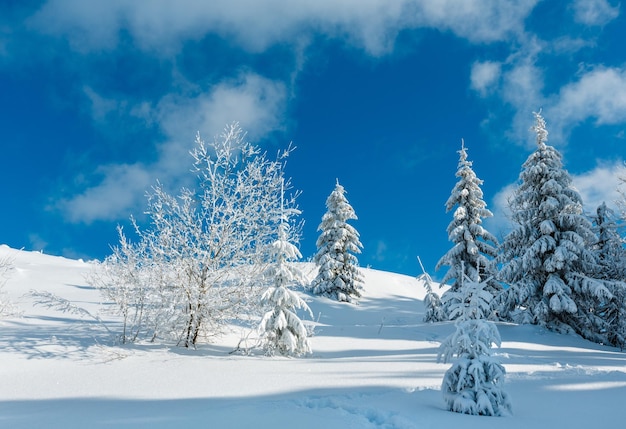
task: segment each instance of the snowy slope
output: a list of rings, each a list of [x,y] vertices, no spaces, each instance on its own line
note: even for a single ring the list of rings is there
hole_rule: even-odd
[[[83,277],[90,269],[89,263],[0,247],[0,256],[12,254],[15,266],[4,290],[23,312],[22,317],[0,321],[0,428],[178,428],[187,425],[206,428],[427,428],[460,427],[501,428],[596,427],[600,418],[603,425],[621,427],[623,418],[622,403],[626,393],[626,354],[572,336],[559,335],[531,326],[499,325],[504,346],[496,352],[507,370],[506,390],[511,396],[515,413],[508,417],[475,417],[446,412],[439,387],[447,365],[435,363],[438,344],[455,328],[450,324],[422,324],[424,288],[418,280],[406,276],[365,269],[365,290],[358,306],[305,296],[320,323],[312,340],[313,356],[297,359],[229,354],[243,336],[239,330],[195,351],[157,345],[107,346],[107,333],[97,322],[34,305],[32,297],[25,294],[32,289],[49,291],[72,301],[95,314],[100,305],[98,292],[88,287]]]

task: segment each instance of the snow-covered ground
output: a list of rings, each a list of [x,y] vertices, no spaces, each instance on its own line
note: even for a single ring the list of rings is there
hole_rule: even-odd
[[[160,345],[109,346],[107,334],[98,322],[34,305],[29,290],[50,291],[94,313],[99,309],[99,293],[88,286],[83,276],[91,269],[89,263],[1,247],[0,256],[11,254],[15,265],[3,290],[22,311],[22,317],[0,320],[0,428],[90,428],[171,428],[190,427],[213,428],[453,428],[553,428],[622,427],[624,419],[623,401],[626,396],[626,353],[566,335],[558,335],[533,326],[499,325],[503,343],[496,353],[508,372],[505,387],[513,402],[513,415],[505,417],[476,417],[447,412],[439,389],[443,374],[450,365],[436,363],[438,345],[455,327],[451,324],[422,324],[424,288],[420,281],[406,276],[366,269],[364,294],[359,306],[305,296],[320,323],[312,340],[313,355],[305,358],[263,357],[260,352],[248,357],[231,353],[243,335],[239,330],[195,351]]]

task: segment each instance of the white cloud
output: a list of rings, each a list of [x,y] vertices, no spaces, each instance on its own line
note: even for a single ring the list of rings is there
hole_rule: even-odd
[[[425,0],[414,2],[419,24],[424,26],[450,30],[457,35],[478,43],[502,40],[521,34],[524,28],[524,21],[538,2],[537,0],[525,0],[513,2],[496,0],[442,0],[436,1]]]
[[[121,108],[126,103],[112,99],[108,99],[100,95],[92,88],[86,85],[83,89],[84,93],[89,100],[90,104],[90,112],[93,119],[99,122],[105,121],[107,115]]]
[[[501,75],[501,66],[500,62],[487,61],[483,62],[475,62],[472,66],[470,77],[470,84],[472,89],[478,92],[483,96],[484,96],[498,85],[498,81]]]
[[[321,33],[333,37],[341,37],[375,55],[389,51],[398,32],[406,28],[427,27],[448,31],[475,42],[489,42],[506,39],[522,31],[525,19],[538,0],[522,0],[514,2],[503,2],[499,0],[401,0],[397,1],[379,0],[262,0],[181,0],[174,2],[167,0],[138,1],[110,0],[106,2],[86,2],[82,0],[49,0],[31,20],[31,25],[43,32],[68,37],[77,50],[108,49],[116,46],[120,29],[127,29],[138,44],[145,49],[167,53],[177,52],[183,42],[190,39],[198,39],[209,33],[215,33],[236,41],[250,51],[261,51],[276,43],[290,43],[307,32]]]
[[[535,63],[533,53],[525,57],[516,57],[510,60],[510,64],[502,63],[500,76],[495,75],[499,80],[500,86],[494,88],[487,86],[490,81],[489,67],[481,74],[480,66],[476,71],[472,68],[471,87],[484,96],[490,91],[515,110],[509,134],[511,141],[523,141],[527,147],[534,147],[534,136],[529,130],[532,120],[532,112],[542,109],[548,122],[551,144],[558,146],[567,145],[567,137],[573,128],[592,118],[596,126],[626,124],[626,69],[618,68],[597,67],[580,74],[577,80],[565,84],[551,94],[545,94],[544,84],[546,71]],[[485,89],[480,85],[484,83]]]
[[[484,219],[485,227],[500,240],[503,237],[510,231],[512,226],[511,215],[508,202],[517,187],[517,183],[507,185],[495,194],[489,207],[494,217]]]
[[[114,48],[118,41],[118,33],[121,23],[120,6],[122,2],[118,0],[111,0],[107,2],[87,2],[80,0],[50,0],[44,4],[40,10],[27,22],[28,26],[39,30],[45,33],[63,36],[68,36],[69,41],[75,49],[81,51],[107,49]]]
[[[70,222],[77,222],[90,223],[96,220],[116,220],[122,217],[128,217],[138,205],[138,196],[142,196],[155,182],[147,167],[135,163],[134,165],[112,165],[103,167],[99,170],[104,176],[103,181],[97,186],[87,189],[81,194],[60,202],[59,205]]]
[[[172,137],[184,136],[192,140],[197,131],[214,134],[221,130],[225,124],[235,121],[239,122],[252,138],[256,138],[280,127],[282,122],[282,117],[287,99],[287,89],[283,83],[268,79],[253,73],[244,73],[234,80],[227,80],[214,85],[209,93],[202,93],[196,96],[170,95],[163,98],[156,108],[156,117],[165,133]]]
[[[388,255],[389,249],[388,251],[388,246],[386,242],[382,240],[378,240],[375,244],[376,246],[374,254],[372,258],[376,261],[379,262],[385,261]]]
[[[593,170],[577,175],[572,175],[573,184],[580,194],[583,200],[585,211],[590,214],[594,214],[598,206],[604,202],[616,211],[617,207],[617,201],[620,197],[617,190],[620,184],[619,177],[623,172],[623,161],[617,161],[610,164],[600,164]]]
[[[109,165],[101,168],[98,173],[104,177],[98,184],[71,198],[61,201],[60,207],[70,221],[90,223],[96,220],[111,220],[123,218],[141,209],[145,203],[145,192],[158,180],[171,189],[188,182],[191,159],[188,151],[192,148],[196,133],[200,132],[206,140],[212,140],[229,122],[238,121],[247,132],[250,139],[258,139],[281,127],[286,101],[286,88],[281,84],[248,72],[237,80],[218,83],[209,92],[190,97],[171,95],[164,97],[155,108],[143,103],[132,109],[135,115],[159,124],[167,140],[158,147],[159,157],[153,164],[133,164]],[[108,111],[109,104],[92,91],[88,91],[96,119]]]
[[[392,50],[397,35],[404,29],[429,28],[452,33],[473,43],[488,43],[505,40],[509,41],[523,36],[525,20],[539,0],[502,1],[498,0],[398,0],[300,0],[181,0],[177,2],[166,0],[137,1],[111,0],[94,4],[80,0],[48,0],[29,21],[29,28],[68,40],[72,47],[81,52],[100,52],[117,49],[121,34],[129,35],[134,46],[153,55],[175,56],[187,41],[200,39],[209,34],[216,34],[252,52],[262,51],[276,44],[291,44],[296,54],[303,51],[302,43],[310,36],[322,35],[343,40],[373,55],[382,55]],[[85,87],[94,121],[104,120],[109,112],[121,107],[124,114],[134,116],[160,128],[167,140],[158,147],[159,159],[153,164],[112,165],[102,170],[105,179],[99,184],[64,202],[63,208],[73,221],[88,221],[125,215],[129,205],[142,203],[145,187],[157,180],[174,182],[188,172],[188,151],[198,130],[209,140],[227,123],[237,119],[253,140],[281,127],[287,98],[287,86],[252,73],[243,73],[237,80],[218,83],[204,92],[196,91],[173,93],[162,97],[157,104],[124,102],[103,98],[92,87]],[[487,91],[505,76],[495,62],[475,66],[472,83],[477,91]],[[508,69],[506,81],[510,98],[537,94],[527,91],[532,77],[524,78],[524,73],[536,72],[531,66]],[[105,197],[110,199],[103,208],[98,200]],[[514,84],[522,89],[518,92],[513,89]]]
[[[579,80],[563,86],[555,98],[550,110],[551,115],[563,126],[571,126],[590,118],[595,118],[597,125],[614,124],[626,122],[626,69],[598,67],[582,75]]]
[[[514,141],[518,141],[521,139],[531,148],[534,144],[534,139],[532,139],[529,130],[532,120],[532,112],[537,111],[543,106],[544,102],[543,92],[544,72],[531,61],[524,61],[517,64],[503,74],[503,82],[502,97],[504,101],[514,107],[515,113],[510,132],[510,138]]]
[[[619,4],[613,7],[607,0],[576,0],[573,5],[574,15],[575,20],[580,23],[592,26],[599,26],[604,25],[616,18],[619,14]]]

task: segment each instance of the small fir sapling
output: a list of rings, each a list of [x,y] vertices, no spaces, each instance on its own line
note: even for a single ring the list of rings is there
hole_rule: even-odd
[[[472,415],[501,416],[511,413],[511,403],[508,395],[502,388],[506,370],[493,356],[491,349],[492,345],[501,346],[501,340],[497,327],[493,322],[484,319],[490,310],[489,305],[491,294],[485,290],[486,281],[478,282],[466,279],[463,289],[464,293],[451,309],[456,317],[456,331],[441,344],[438,356],[438,361],[446,363],[457,357],[451,368],[446,371],[442,384],[442,391],[448,410]]]
[[[309,338],[309,332],[301,319],[297,316],[296,311],[300,309],[306,311],[312,319],[313,315],[308,305],[293,291],[283,286],[270,287],[262,296],[260,304],[272,308],[263,317],[259,326],[262,345],[267,355],[271,356],[277,353],[287,356],[299,356],[312,353]]]
[[[312,352],[309,340],[309,332],[304,324],[297,314],[297,310],[301,309],[308,313],[312,319],[313,315],[308,305],[292,290],[287,287],[293,284],[302,284],[305,276],[299,268],[288,262],[301,259],[301,253],[288,239],[289,233],[288,220],[289,214],[295,214],[296,210],[283,210],[281,222],[278,228],[278,239],[271,246],[270,254],[274,261],[265,272],[265,276],[274,283],[263,294],[261,298],[261,306],[269,309],[262,318],[259,328],[261,342],[266,354],[271,356],[277,353],[286,356],[297,356],[308,354]]]

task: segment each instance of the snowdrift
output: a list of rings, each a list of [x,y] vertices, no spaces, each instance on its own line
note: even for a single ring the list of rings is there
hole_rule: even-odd
[[[84,282],[91,263],[1,247],[0,256],[11,256],[14,265],[3,292],[23,313],[0,321],[0,428],[177,428],[189,425],[210,428],[381,428],[504,427],[511,428],[594,427],[599,424],[621,426],[622,403],[626,393],[626,354],[615,349],[594,344],[574,336],[559,335],[533,326],[498,325],[504,343],[495,353],[507,370],[505,387],[512,399],[514,415],[505,417],[476,417],[447,412],[440,391],[442,377],[449,365],[436,363],[437,350],[441,341],[455,329],[453,323],[423,324],[425,288],[416,278],[364,268],[365,288],[358,306],[302,294],[315,314],[317,325],[312,342],[313,354],[304,358],[265,357],[260,350],[249,356],[230,354],[246,333],[236,329],[211,344],[201,345],[196,351],[156,344],[113,346],[108,343],[110,336],[102,325],[92,319],[35,305],[29,290],[49,291],[96,315],[100,306],[100,294]]]

